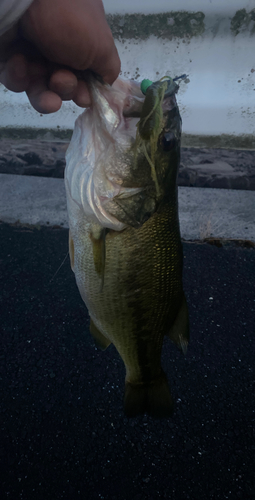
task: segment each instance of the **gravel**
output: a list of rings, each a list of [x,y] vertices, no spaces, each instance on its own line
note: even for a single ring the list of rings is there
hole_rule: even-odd
[[[182,186],[206,187],[230,189],[236,189],[255,190],[255,151],[219,149],[193,148],[182,148],[181,155],[181,161],[178,184]],[[50,177],[63,178],[65,165],[65,153],[69,142],[61,141],[21,140],[5,139],[0,140],[0,173],[4,173]]]
[[[220,246],[184,242],[184,285],[190,310],[191,341],[186,358],[167,339],[163,347],[162,364],[168,375],[175,402],[174,418],[156,421],[146,416],[128,420],[123,413],[124,366],[113,345],[103,352],[96,349],[88,332],[88,315],[77,289],[67,254],[68,231],[63,229],[22,227],[1,224],[0,270],[1,278],[0,309],[1,318],[0,385],[0,499],[48,500],[69,499],[141,500],[170,499],[176,500],[255,499],[255,439],[254,378],[255,248],[243,248],[226,241]]]

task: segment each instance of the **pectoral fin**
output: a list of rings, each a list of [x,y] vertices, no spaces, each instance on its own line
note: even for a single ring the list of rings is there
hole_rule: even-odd
[[[100,331],[95,325],[92,319],[90,319],[90,332],[94,339],[96,346],[97,347],[103,350],[105,350],[111,343]]]
[[[171,328],[168,334],[169,338],[173,341],[178,348],[182,350],[184,354],[186,354],[189,341],[189,317],[187,304],[185,296],[183,294],[183,298],[176,318],[174,323]]]
[[[101,289],[103,289],[104,282],[105,260],[105,245],[106,229],[100,226],[96,225],[92,227],[90,237],[92,242],[93,248],[93,257],[94,261],[95,269],[97,273],[101,278],[102,282]]]
[[[121,222],[129,226],[137,228],[143,225],[156,210],[157,207],[156,200],[145,191],[140,191],[133,195],[134,196],[127,197],[123,194],[115,196],[112,201],[108,203],[107,208],[108,212],[115,217]]]

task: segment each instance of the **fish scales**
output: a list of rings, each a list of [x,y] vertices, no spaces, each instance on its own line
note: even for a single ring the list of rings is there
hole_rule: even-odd
[[[167,112],[167,119],[164,123],[168,130],[171,125],[176,138],[175,147],[163,152],[159,146],[155,156],[156,170],[161,188],[161,198],[157,200],[156,209],[137,227],[133,227],[129,224],[122,231],[106,230],[105,237],[105,257],[102,287],[102,275],[95,264],[94,243],[95,223],[69,203],[70,233],[70,254],[72,266],[80,293],[88,308],[91,319],[91,331],[104,349],[110,343],[114,344],[126,367],[126,388],[124,406],[127,415],[132,416],[146,412],[155,417],[171,416],[173,405],[166,378],[161,366],[161,353],[164,336],[168,335],[181,348],[185,349],[188,341],[188,312],[182,286],[182,250],[179,227],[178,212],[178,197],[176,181],[180,157],[179,144],[180,131],[175,131],[180,122],[178,107],[173,112]],[[148,179],[148,164],[139,153],[140,167],[145,170]],[[131,207],[125,199],[124,212],[118,212],[123,219]],[[150,192],[153,184],[150,177],[147,183]],[[132,210],[127,218],[132,220]]]
[[[121,233],[107,234],[106,239],[106,260],[103,289],[101,292],[101,278],[97,273],[93,264],[93,249],[90,237],[90,224],[88,224],[79,246],[74,233],[73,238],[76,243],[75,248],[75,261],[74,270],[79,290],[89,308],[90,314],[97,328],[115,345],[126,365],[131,373],[131,378],[134,383],[142,378],[143,383],[149,382],[151,374],[147,375],[144,367],[147,363],[146,354],[143,349],[139,349],[140,342],[148,341],[152,346],[152,376],[156,377],[160,371],[160,357],[163,338],[162,334],[171,323],[176,315],[176,308],[170,305],[181,300],[182,289],[180,284],[181,270],[181,253],[176,236],[180,232],[176,221],[171,221],[171,208],[167,203],[160,213],[155,213],[140,229],[128,228]],[[135,354],[137,348],[140,354]]]

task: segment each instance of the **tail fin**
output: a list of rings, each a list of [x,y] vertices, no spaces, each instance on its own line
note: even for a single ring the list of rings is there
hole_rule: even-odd
[[[158,418],[166,418],[171,416],[173,412],[173,401],[169,389],[166,377],[164,373],[156,381],[151,384],[134,384],[127,382],[125,387],[124,410],[127,417],[134,417],[140,414],[148,413],[151,417]]]

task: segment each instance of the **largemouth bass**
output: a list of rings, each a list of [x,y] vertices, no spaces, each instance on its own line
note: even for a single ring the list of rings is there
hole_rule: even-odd
[[[127,416],[132,417],[146,412],[153,417],[169,417],[173,411],[173,402],[169,389],[166,376],[161,366],[161,354],[164,335],[168,336],[185,353],[189,338],[189,326],[188,311],[182,285],[182,249],[178,219],[177,178],[180,157],[181,119],[175,96],[179,86],[170,79],[164,79],[149,86],[144,97],[131,81],[127,92],[124,82],[117,83],[117,89],[105,86],[93,79],[90,84],[93,106],[78,118],[71,143],[67,152],[67,165],[65,175],[70,230],[69,235],[69,248],[71,264],[81,296],[87,306],[91,320],[90,331],[97,345],[103,349],[113,342],[126,367],[124,410]]]

